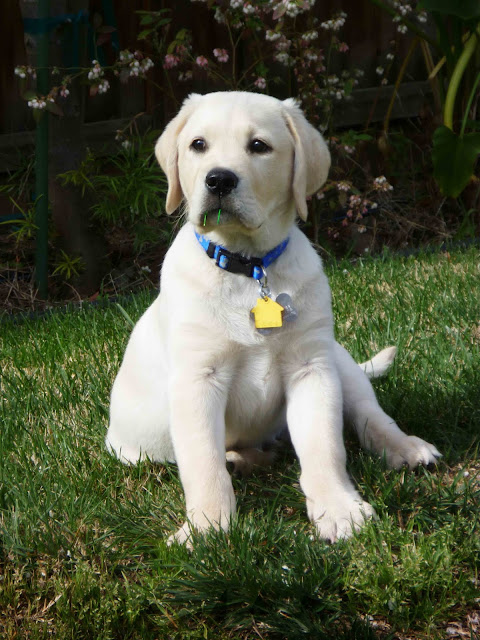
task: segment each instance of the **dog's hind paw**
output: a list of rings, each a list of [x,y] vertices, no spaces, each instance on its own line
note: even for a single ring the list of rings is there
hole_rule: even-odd
[[[427,466],[435,464],[442,455],[435,446],[415,436],[404,436],[396,445],[385,452],[387,462],[390,467],[397,469],[406,465],[412,469],[420,465]]]
[[[226,456],[227,468],[229,472],[237,476],[246,477],[252,473],[256,467],[265,467],[271,465],[275,458],[275,451],[271,449],[266,451],[258,448],[247,448],[245,449],[230,450],[226,452]]]

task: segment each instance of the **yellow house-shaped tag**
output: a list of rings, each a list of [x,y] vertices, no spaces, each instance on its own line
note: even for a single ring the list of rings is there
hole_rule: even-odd
[[[269,297],[259,298],[258,299],[255,307],[251,309],[251,313],[253,314],[255,322],[255,327],[258,329],[262,329],[273,328],[282,326],[282,312],[284,308],[279,304]]]

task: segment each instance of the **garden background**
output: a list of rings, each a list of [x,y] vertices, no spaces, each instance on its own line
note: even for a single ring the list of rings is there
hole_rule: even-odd
[[[467,1],[459,8],[445,0],[430,0],[419,4],[378,0],[311,2],[305,0],[278,2],[174,2],[93,0],[5,1],[1,5],[0,154],[0,288],[10,310],[39,307],[49,294],[50,301],[116,294],[156,282],[158,267],[176,226],[163,215],[165,181],[151,154],[153,142],[188,93],[225,89],[243,89],[266,92],[279,97],[297,96],[310,120],[324,131],[333,155],[333,170],[324,191],[312,201],[307,233],[325,255],[358,255],[390,249],[406,250],[426,244],[442,245],[446,241],[478,237],[479,181],[474,175],[480,135],[478,131],[478,2]],[[44,169],[43,186],[35,183],[35,161]],[[470,46],[466,63],[457,64]],[[48,19],[39,14],[49,4]],[[382,176],[389,178],[383,185],[374,180]],[[35,272],[35,240],[37,236],[37,267]]]

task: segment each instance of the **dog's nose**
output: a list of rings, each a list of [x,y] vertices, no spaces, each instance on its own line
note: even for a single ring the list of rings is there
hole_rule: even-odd
[[[235,173],[227,169],[215,168],[209,171],[205,179],[205,183],[209,191],[214,194],[220,196],[227,195],[238,185],[238,178]]]

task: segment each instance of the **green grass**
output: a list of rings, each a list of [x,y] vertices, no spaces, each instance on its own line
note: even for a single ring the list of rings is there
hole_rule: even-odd
[[[350,470],[364,497],[373,504],[379,516],[351,540],[330,546],[313,538],[298,483],[299,466],[292,453],[286,450],[272,468],[246,480],[234,479],[240,516],[230,532],[198,538],[192,554],[180,547],[167,548],[165,540],[184,519],[184,504],[176,467],[143,463],[130,469],[109,456],[102,446],[107,424],[109,392],[131,329],[127,318],[137,319],[154,295],[142,293],[124,305],[127,316],[115,305],[67,312],[15,323],[7,319],[0,326],[0,510],[0,636],[7,638],[115,639],[286,638],[372,639],[377,638],[446,638],[448,626],[466,631],[466,639],[477,637],[467,626],[478,610],[479,512],[480,492],[478,446],[480,416],[480,254],[474,249],[445,256],[377,260],[330,268],[338,336],[358,360],[389,344],[397,344],[400,354],[390,375],[375,384],[381,403],[406,431],[428,439],[445,454],[435,470],[387,471],[382,461],[358,449],[355,439],[346,433]]]

